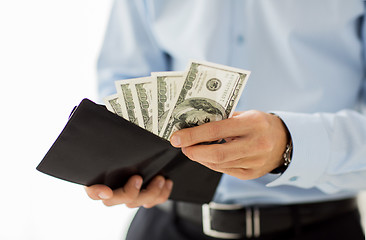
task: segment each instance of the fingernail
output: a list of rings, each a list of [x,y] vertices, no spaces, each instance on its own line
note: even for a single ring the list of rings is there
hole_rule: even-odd
[[[171,190],[173,186],[173,182],[170,180],[166,182],[166,185],[169,190]]]
[[[164,188],[163,187],[165,183],[165,181],[161,180],[158,182],[158,187],[160,188]]]
[[[98,196],[102,199],[108,199],[108,195],[107,195],[103,192],[99,193]]]
[[[141,179],[137,179],[135,183],[136,190],[137,188],[139,190],[140,189],[142,184],[142,180]]]
[[[172,145],[175,146],[179,147],[181,144],[181,140],[179,136],[175,135],[173,135],[170,140]]]

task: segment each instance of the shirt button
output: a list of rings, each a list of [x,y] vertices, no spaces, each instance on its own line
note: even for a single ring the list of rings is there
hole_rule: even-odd
[[[293,182],[299,179],[298,178],[297,176],[294,176],[290,178],[289,181]]]
[[[237,43],[241,45],[242,44],[244,43],[244,39],[243,34],[242,36],[241,34],[237,36]]]

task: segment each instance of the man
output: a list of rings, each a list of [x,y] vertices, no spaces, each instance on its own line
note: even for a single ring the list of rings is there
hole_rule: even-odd
[[[250,70],[252,74],[236,109],[237,113],[232,118],[178,131],[170,137],[172,145],[181,149],[187,157],[223,174],[207,216],[200,216],[201,206],[185,203],[166,202],[174,183],[160,176],[156,177],[145,190],[140,190],[142,178],[134,175],[123,188],[113,191],[106,186],[96,185],[85,189],[92,199],[101,200],[107,205],[126,204],[129,208],[142,206],[131,225],[127,239],[211,239],[244,238],[271,239],[364,239],[357,208],[353,202],[359,191],[366,189],[366,116],[364,112],[366,103],[366,81],[364,77],[365,63],[363,56],[365,44],[364,3],[360,0],[326,0],[320,2],[316,0],[235,0],[139,1],[115,0],[99,62],[100,93],[102,97],[112,93],[114,80],[135,77],[146,76],[155,71],[184,70],[188,59],[200,59]],[[222,144],[203,145],[198,143],[215,141],[221,139],[229,139]]]

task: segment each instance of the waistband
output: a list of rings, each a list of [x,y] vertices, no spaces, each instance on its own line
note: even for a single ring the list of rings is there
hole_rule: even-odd
[[[258,206],[244,206],[236,204],[221,204],[212,202],[208,204],[201,205],[192,203],[167,201],[167,202],[157,206],[162,210],[171,212],[174,211],[177,217],[195,224],[202,226],[204,233],[209,236],[219,238],[232,239],[257,237],[264,235],[289,229],[293,226],[293,222],[296,221],[302,225],[312,224],[329,219],[337,215],[357,209],[357,202],[355,198],[349,198],[341,200],[311,203],[284,205]]]

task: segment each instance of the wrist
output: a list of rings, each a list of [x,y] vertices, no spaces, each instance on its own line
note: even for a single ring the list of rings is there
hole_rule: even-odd
[[[286,125],[280,117],[273,113],[269,113],[277,117],[282,122],[284,129],[286,133],[286,137],[287,141],[286,142],[286,146],[284,152],[282,153],[280,162],[279,166],[272,170],[270,173],[276,174],[280,173],[281,174],[285,171],[290,164],[292,159],[292,151],[293,147],[291,135]]]
[[[292,142],[290,139],[290,142],[286,145],[286,149],[284,153],[283,152],[282,160],[282,164],[278,167],[272,170],[270,173],[277,174],[281,174],[286,171],[286,170],[291,162],[292,158]]]

